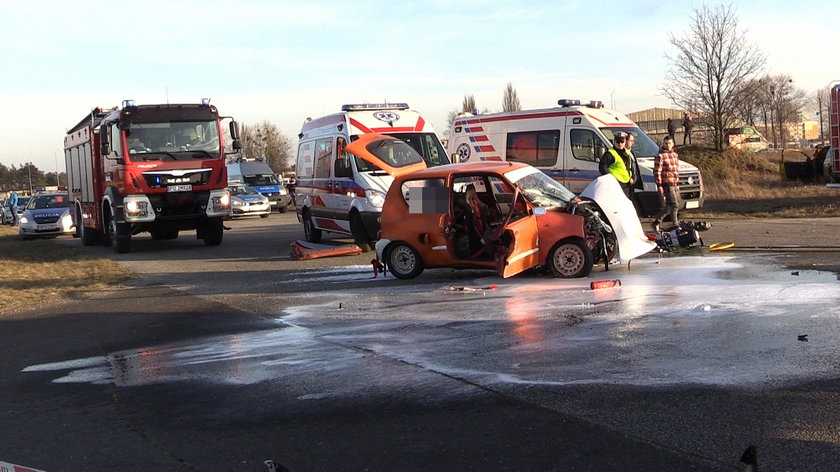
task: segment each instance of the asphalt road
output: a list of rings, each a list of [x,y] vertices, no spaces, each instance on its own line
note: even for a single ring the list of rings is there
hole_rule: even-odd
[[[294,262],[288,258],[289,245],[303,234],[292,213],[269,218],[231,221],[222,246],[207,248],[187,234],[175,241],[155,242],[139,236],[130,254],[114,255],[106,248],[88,249],[121,262],[141,276],[126,290],[90,294],[83,299],[0,319],[1,370],[0,399],[0,460],[45,470],[159,470],[246,471],[269,470],[263,461],[271,460],[291,470],[743,470],[738,460],[747,445],[756,444],[762,470],[832,470],[839,459],[835,378],[767,388],[699,385],[639,386],[614,383],[571,385],[496,383],[411,361],[380,348],[374,332],[362,343],[352,333],[370,313],[342,310],[356,301],[394,300],[407,291],[422,299],[427,287],[498,283],[502,294],[519,286],[476,271],[427,271],[415,281],[371,280],[370,255]],[[720,220],[703,235],[706,242],[735,241],[735,257],[775,259],[792,267],[835,270],[840,264],[833,249],[840,219],[818,220]],[[388,305],[399,325],[380,324],[383,335],[417,334],[416,305]],[[446,323],[441,328],[460,334],[460,326]],[[295,314],[305,306],[314,307],[308,315]],[[440,292],[429,292],[428,303],[433,303]]]

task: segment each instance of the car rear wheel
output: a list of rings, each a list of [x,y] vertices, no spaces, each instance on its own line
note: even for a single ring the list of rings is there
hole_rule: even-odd
[[[391,273],[396,277],[402,279],[409,279],[417,277],[424,269],[424,265],[418,253],[411,247],[404,243],[397,243],[389,249],[386,260]]]
[[[591,272],[593,264],[593,256],[591,251],[586,245],[584,241],[578,238],[568,238],[557,243],[550,252],[548,263],[555,277],[566,278],[575,278],[588,276]]]
[[[259,216],[263,219],[270,217],[269,216],[271,215],[267,214],[264,214]]]

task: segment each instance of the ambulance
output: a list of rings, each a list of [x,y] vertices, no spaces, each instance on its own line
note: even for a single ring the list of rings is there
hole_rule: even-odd
[[[345,147],[362,135],[370,133],[386,134],[398,138],[408,144],[422,156],[428,167],[451,163],[446,152],[431,124],[405,103],[383,103],[379,104],[344,104],[340,112],[305,121],[300,132],[296,168],[295,202],[298,220],[302,223],[306,240],[313,243],[320,242],[324,233],[353,236],[355,243],[368,252],[379,236],[382,205],[393,178],[384,170],[347,153]]]
[[[580,100],[558,100],[559,107],[541,109],[475,115],[467,113],[459,115],[453,122],[449,136],[448,151],[454,162],[498,161],[503,160],[523,162],[538,168],[578,195],[589,183],[600,175],[598,167],[599,159],[610,146],[617,132],[631,133],[635,138],[633,153],[637,160],[641,178],[637,179],[634,190],[635,205],[640,216],[654,216],[662,206],[656,187],[653,174],[654,159],[660,147],[624,114],[604,108],[601,101],[591,101],[582,105]],[[704,200],[702,180],[699,168],[680,160],[679,167],[679,182],[682,209],[701,208]]]

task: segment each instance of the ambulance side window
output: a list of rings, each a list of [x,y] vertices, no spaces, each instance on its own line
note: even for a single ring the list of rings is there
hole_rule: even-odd
[[[575,159],[595,162],[601,157],[606,150],[602,140],[591,130],[583,129],[572,129],[570,132],[570,137],[569,141],[572,153]]]
[[[508,133],[507,138],[506,158],[510,161],[516,161],[523,162],[538,167],[554,166],[557,161],[560,138],[560,132],[556,130],[546,130],[544,131],[538,131],[515,133]]]
[[[297,176],[303,178],[309,178],[313,177],[314,171],[314,163],[313,142],[305,142],[300,144],[298,155],[298,161],[296,167]]]
[[[332,138],[318,139],[315,144],[315,178],[330,178],[330,171],[333,154]]]
[[[334,168],[334,177],[348,177],[352,178],[352,171],[349,156],[345,150],[346,146],[346,140],[343,136],[336,139],[336,156]]]

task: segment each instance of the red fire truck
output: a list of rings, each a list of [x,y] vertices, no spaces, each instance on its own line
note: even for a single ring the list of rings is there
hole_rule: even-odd
[[[84,245],[102,243],[112,246],[117,253],[130,252],[132,235],[148,231],[155,240],[178,238],[179,231],[196,229],[197,239],[203,239],[206,245],[219,245],[223,238],[223,218],[228,215],[230,207],[225,163],[222,118],[207,98],[199,104],[136,105],[133,100],[124,100],[122,106],[109,109],[95,108],[68,132],[64,142],[68,187],[71,196],[76,233]],[[233,150],[239,150],[238,127],[235,121],[230,121],[230,130]]]

